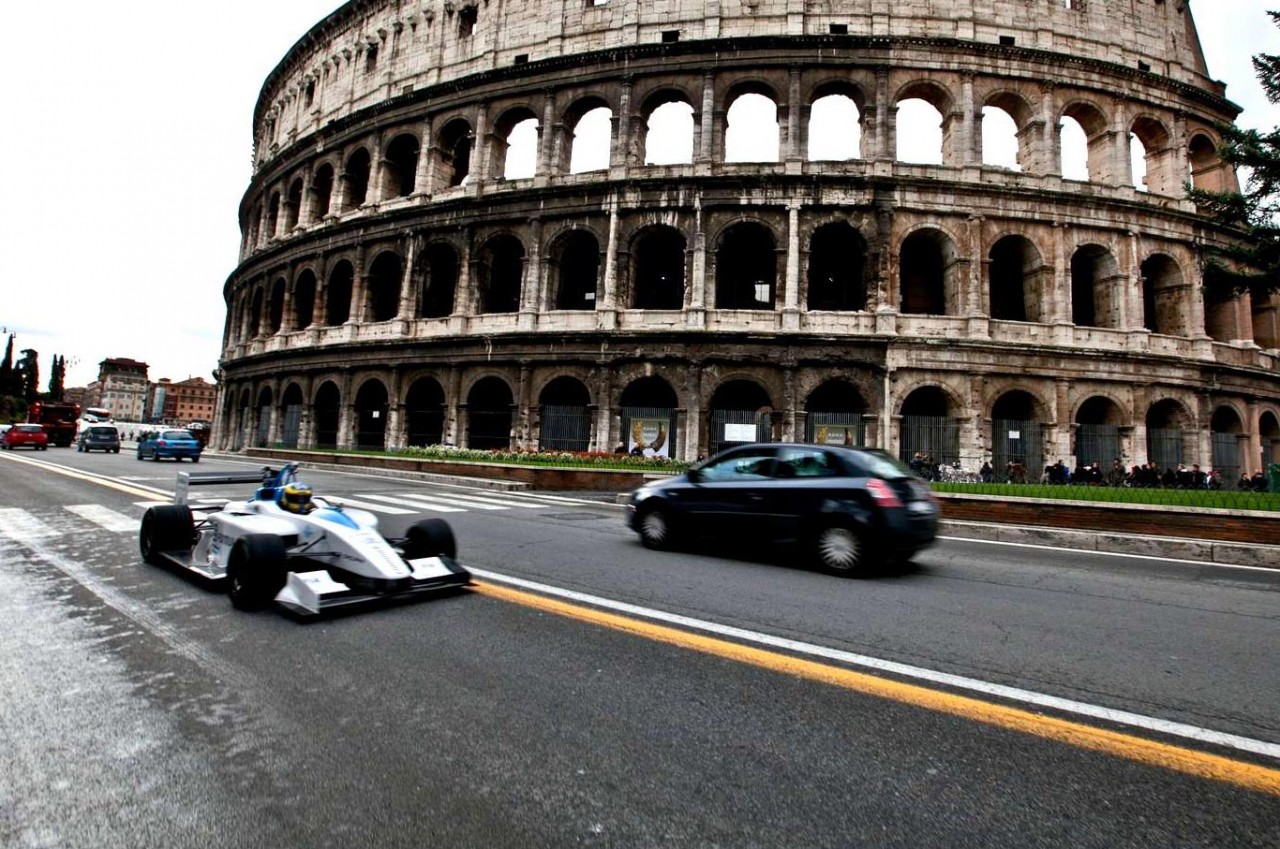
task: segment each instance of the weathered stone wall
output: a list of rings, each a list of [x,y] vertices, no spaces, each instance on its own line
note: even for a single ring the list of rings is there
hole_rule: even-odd
[[[1212,227],[1182,193],[1187,175],[1231,186],[1235,177],[1216,163],[1214,125],[1237,111],[1207,78],[1186,5],[1176,0],[920,2],[533,3],[496,0],[484,4],[350,2],[304,37],[267,80],[256,114],[257,170],[242,204],[242,262],[228,280],[223,390],[215,443],[392,446],[437,441],[547,447],[559,438],[551,420],[570,411],[574,446],[606,451],[629,437],[631,421],[661,409],[672,432],[666,448],[690,459],[717,447],[734,415],[755,422],[759,438],[809,439],[841,433],[900,452],[923,446],[972,468],[993,457],[1084,460],[1093,456],[1251,468],[1280,446],[1280,362],[1277,299],[1206,301],[1199,286],[1203,246],[1232,236]],[[764,95],[776,105],[778,159],[768,163],[727,161],[728,109],[746,93]],[[861,150],[840,162],[807,156],[813,104],[835,93],[856,104]],[[942,115],[941,165],[898,161],[898,103],[923,98]],[[684,104],[692,119],[692,155],[682,164],[647,165],[647,122],[660,105]],[[569,168],[577,122],[597,107],[610,110],[607,166],[579,174]],[[983,106],[1003,109],[1017,123],[1018,169],[986,165],[982,142]],[[537,119],[536,165],[530,177],[505,178],[508,132],[527,118]],[[1076,119],[1088,137],[1088,179],[1063,178],[1059,121]],[[1146,147],[1147,190],[1134,188],[1129,135]]]

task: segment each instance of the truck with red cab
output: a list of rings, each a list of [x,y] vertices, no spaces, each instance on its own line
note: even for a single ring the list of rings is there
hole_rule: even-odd
[[[27,423],[42,424],[51,444],[61,447],[69,447],[76,439],[81,406],[73,403],[35,401],[28,408]]]

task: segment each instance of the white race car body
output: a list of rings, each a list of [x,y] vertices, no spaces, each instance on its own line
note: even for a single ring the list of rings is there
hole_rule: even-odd
[[[250,476],[215,473],[180,473],[175,506],[150,509],[142,522],[141,549],[148,562],[166,561],[220,584],[230,578],[232,598],[240,607],[245,584],[251,584],[249,596],[267,586],[272,601],[300,615],[314,615],[336,607],[463,586],[470,582],[470,574],[453,560],[452,533],[439,519],[422,532],[439,544],[427,545],[412,536],[392,542],[379,533],[376,515],[315,497],[308,512],[290,512],[279,505],[272,494],[295,477],[296,466],[287,466],[278,473]],[[231,502],[195,521],[185,503],[188,486],[252,481],[262,483],[253,499]]]

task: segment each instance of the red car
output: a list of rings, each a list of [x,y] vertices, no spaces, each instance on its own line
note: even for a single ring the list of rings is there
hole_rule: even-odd
[[[48,436],[42,425],[21,423],[12,425],[5,433],[0,441],[0,448],[11,449],[22,447],[29,447],[35,450],[47,450],[48,444]]]

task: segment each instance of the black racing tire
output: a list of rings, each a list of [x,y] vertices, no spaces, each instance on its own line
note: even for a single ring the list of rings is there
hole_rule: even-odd
[[[194,524],[190,508],[185,505],[162,505],[149,508],[143,516],[139,534],[139,544],[140,552],[145,562],[152,565],[162,565],[166,562],[162,552],[188,551],[193,547],[195,536]]]
[[[403,548],[405,560],[411,560],[435,556],[444,556],[452,559],[456,557],[456,540],[451,527],[444,519],[431,518],[416,522],[408,528]]]
[[[277,536],[270,534],[249,534],[236,541],[229,555],[227,573],[229,598],[234,607],[241,610],[261,610],[269,605],[284,586],[287,579],[286,552],[283,541]]]
[[[647,548],[660,551],[673,549],[678,541],[678,535],[670,510],[659,504],[642,509],[637,522],[637,529],[642,545]]]
[[[849,524],[836,522],[820,526],[813,534],[811,544],[813,555],[820,568],[829,573],[846,576],[853,576],[865,573],[871,561],[863,531]]]

